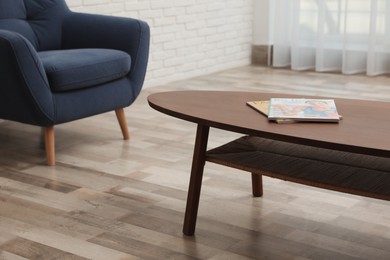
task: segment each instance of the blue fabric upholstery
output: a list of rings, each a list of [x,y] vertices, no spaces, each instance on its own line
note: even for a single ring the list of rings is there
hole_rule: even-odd
[[[122,51],[107,49],[74,49],[70,50],[44,51],[38,53],[48,78],[51,89],[55,92],[67,91],[77,89],[89,87],[118,79],[124,77],[130,70],[131,59],[129,55]]]
[[[97,15],[77,13],[71,13],[65,17],[62,38],[63,49],[88,48],[108,48],[121,50],[129,54],[132,60],[132,65],[129,73],[127,76],[131,81],[133,85],[132,90],[133,95],[137,96],[139,93],[144,80],[148,59],[150,34],[148,25],[141,21],[129,18],[109,17],[101,15]],[[113,39],[121,39],[119,40],[111,40]]]
[[[64,0],[0,0],[0,118],[41,126],[50,126],[129,106],[137,97],[142,87],[147,67],[149,48],[149,28],[146,23],[135,19],[99,15],[76,13],[69,10]],[[88,64],[88,68],[65,71],[67,67],[75,65]],[[115,66],[107,66],[100,57],[116,59]],[[91,49],[111,49],[107,51],[89,56]],[[70,62],[69,57],[77,53],[79,57]],[[103,81],[98,78],[107,72]],[[92,62],[92,56],[100,58]],[[75,82],[83,82],[83,84],[71,84]],[[94,76],[93,71],[100,74]],[[58,55],[62,58],[53,58]]]
[[[0,30],[0,118],[22,122],[42,126],[55,125],[55,102],[42,64],[39,59],[38,54],[28,40],[19,34],[11,31]]]
[[[70,12],[64,0],[0,0],[0,29],[4,29],[17,32],[26,37],[37,50],[60,49],[61,45],[61,37],[63,21],[64,17]]]

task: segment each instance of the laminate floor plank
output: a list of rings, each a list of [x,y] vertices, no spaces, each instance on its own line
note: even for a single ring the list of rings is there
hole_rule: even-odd
[[[89,259],[87,258],[81,257],[70,253],[64,252],[54,248],[38,243],[20,238],[16,239],[8,242],[0,246],[0,248],[8,252],[12,253],[17,254],[27,259],[44,259],[48,254],[53,259],[69,259],[78,260]]]

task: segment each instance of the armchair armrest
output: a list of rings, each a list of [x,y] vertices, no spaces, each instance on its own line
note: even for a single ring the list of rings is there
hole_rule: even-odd
[[[44,69],[34,48],[29,41],[20,34],[6,30],[0,30],[0,118],[31,124],[42,126],[53,125],[55,115],[53,98],[47,78]]]
[[[63,22],[62,49],[89,48],[105,48],[121,50],[126,52],[131,56],[132,64],[128,77],[132,84],[134,91],[139,92],[143,83],[147,66],[149,51],[150,30],[148,25],[144,22],[136,19],[101,15],[70,12],[65,18]]]

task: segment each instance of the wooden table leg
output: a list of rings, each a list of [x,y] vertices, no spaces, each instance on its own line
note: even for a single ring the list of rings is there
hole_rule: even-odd
[[[262,179],[262,175],[258,174],[252,173],[252,193],[254,197],[261,197],[263,194],[263,188]]]
[[[194,151],[192,165],[189,187],[188,191],[186,208],[183,229],[183,234],[190,236],[194,234],[195,230],[196,223],[199,203],[202,181],[203,173],[205,162],[207,146],[209,131],[209,127],[202,125],[198,125],[197,130]]]

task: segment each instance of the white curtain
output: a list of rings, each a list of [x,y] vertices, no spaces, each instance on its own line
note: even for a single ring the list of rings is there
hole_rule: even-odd
[[[273,59],[273,66],[278,67],[290,66],[295,70],[313,69],[320,72],[329,71],[339,71],[345,74],[364,73],[368,75],[376,75],[390,73],[390,0],[274,0],[275,17]]]

